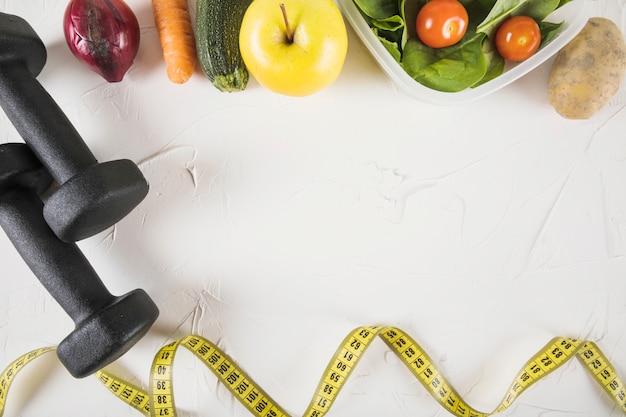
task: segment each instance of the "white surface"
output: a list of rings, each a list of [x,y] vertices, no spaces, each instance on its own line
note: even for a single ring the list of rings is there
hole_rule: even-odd
[[[162,345],[192,332],[219,343],[285,410],[298,417],[306,408],[327,363],[344,336],[356,326],[376,324],[399,326],[422,344],[466,401],[484,412],[495,407],[521,366],[554,335],[596,340],[624,379],[626,375],[626,89],[590,121],[570,121],[558,116],[545,99],[549,61],[513,84],[471,105],[443,108],[419,102],[400,91],[385,74],[349,27],[349,55],[339,80],[329,88],[308,98],[290,98],[270,93],[252,80],[244,93],[219,94],[199,72],[183,87],[167,81],[148,0],[129,0],[142,26],[142,46],[133,68],[120,84],[108,84],[73,58],[63,40],[61,22],[66,2],[42,0],[1,1],[0,10],[24,17],[34,26],[48,47],[49,61],[39,79],[75,124],[99,160],[127,158],[137,161],[152,187],[145,201],[115,227],[79,244],[109,289],[117,295],[138,287],[146,289],[162,310],[152,331],[112,367],[120,374],[145,387],[152,357]],[[2,233],[3,286],[0,297],[0,366],[31,349],[56,344],[72,330],[72,322],[32,275]],[[329,416],[448,416],[380,341],[376,341],[358,366],[330,412]],[[6,416],[134,416],[139,414],[112,396],[92,377],[75,381],[52,355],[29,366],[16,380],[7,404]],[[575,360],[530,389],[502,416],[616,416],[621,415]],[[181,416],[243,416],[249,413],[189,354],[182,350],[175,365],[176,398]],[[626,31],[626,0],[594,0],[592,14],[610,17]],[[20,141],[4,114],[0,116],[0,142]]]

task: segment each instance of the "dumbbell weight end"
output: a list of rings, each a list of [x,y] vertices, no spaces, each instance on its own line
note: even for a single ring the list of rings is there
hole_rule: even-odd
[[[47,198],[43,211],[44,217],[50,227],[60,239],[69,242],[79,241],[94,235],[119,222],[143,200],[149,191],[149,186],[135,162],[125,159],[100,163],[89,167],[70,179]]]
[[[73,376],[77,378],[86,377],[119,358],[140,340],[147,332],[159,314],[157,307],[145,291],[137,289],[122,296],[114,298],[111,303],[77,324],[75,330],[59,343],[57,350],[57,355],[59,359]]]

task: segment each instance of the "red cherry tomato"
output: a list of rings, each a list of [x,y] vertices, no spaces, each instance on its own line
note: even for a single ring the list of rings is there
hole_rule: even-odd
[[[504,21],[497,30],[495,38],[496,49],[503,58],[507,60],[517,62],[525,60],[534,54],[538,48],[541,42],[541,33],[538,25],[536,21],[530,17],[526,16],[514,16]]]
[[[453,45],[460,41],[467,29],[469,17],[465,7],[457,0],[431,0],[422,7],[417,15],[416,24],[416,29],[418,37],[424,44],[433,48],[440,48]]]

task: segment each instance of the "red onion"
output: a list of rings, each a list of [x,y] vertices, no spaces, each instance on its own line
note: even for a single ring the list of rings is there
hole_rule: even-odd
[[[66,10],[64,18],[64,31],[67,44],[74,55],[82,62],[109,82],[120,82],[132,64],[139,48],[140,34],[139,25],[136,17],[131,8],[122,0],[71,0]]]

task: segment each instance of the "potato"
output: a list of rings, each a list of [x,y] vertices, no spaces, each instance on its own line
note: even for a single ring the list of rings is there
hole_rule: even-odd
[[[548,82],[548,101],[561,116],[570,119],[588,119],[609,103],[619,89],[621,81],[626,70],[626,44],[623,36],[617,25],[607,18],[595,17],[589,19],[583,29],[564,47],[558,53],[550,72]]]

